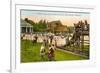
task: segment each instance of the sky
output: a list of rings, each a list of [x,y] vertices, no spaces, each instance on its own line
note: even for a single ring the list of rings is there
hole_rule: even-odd
[[[34,21],[35,22],[39,22],[41,20],[45,20],[49,22],[54,21],[60,20],[63,25],[68,26],[75,26],[72,24],[76,23],[81,20],[84,21],[85,20],[89,21],[87,22],[90,23],[90,14],[88,13],[80,12],[82,13],[78,12],[59,12],[45,11],[41,11],[27,10],[21,10],[21,19],[23,19],[27,18]]]

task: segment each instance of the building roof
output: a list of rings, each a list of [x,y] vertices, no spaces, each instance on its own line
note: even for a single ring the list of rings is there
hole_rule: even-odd
[[[21,27],[33,27],[33,26],[25,21],[26,20],[21,19]]]
[[[60,32],[67,32],[68,30],[69,29],[65,26],[61,26],[57,27],[55,31]]]
[[[56,20],[58,21],[53,21],[48,23],[48,26],[49,30],[53,31],[51,30],[53,30],[57,32],[67,32],[68,30],[67,26],[64,26],[61,22],[60,20]]]

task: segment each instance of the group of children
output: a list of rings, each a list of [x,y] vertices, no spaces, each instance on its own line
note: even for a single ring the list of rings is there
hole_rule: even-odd
[[[43,60],[45,57],[47,57],[49,61],[52,61],[55,60],[55,50],[57,49],[55,47],[54,45],[49,45],[49,47],[48,50],[46,50],[46,47],[43,45],[41,46],[41,49],[40,49],[40,55]],[[46,52],[47,51],[47,52]]]

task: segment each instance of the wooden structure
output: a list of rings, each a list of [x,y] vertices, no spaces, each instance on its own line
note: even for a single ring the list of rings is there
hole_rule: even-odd
[[[73,44],[73,46],[77,46],[81,49],[79,49],[79,53],[82,53],[83,55],[84,51],[84,45],[85,43],[89,45],[89,40],[86,40],[83,38],[87,36],[89,39],[89,25],[86,20],[84,22],[80,21],[79,22],[74,24],[74,29],[73,36],[70,41],[70,44]],[[88,50],[88,54],[86,55],[89,55],[89,48]]]
[[[33,32],[33,26],[25,21],[26,20],[21,19],[21,33],[26,33],[24,34],[31,33]]]
[[[55,33],[57,32],[58,33],[63,32],[61,33],[68,32],[68,30],[67,26],[65,26],[60,22],[62,21],[59,20],[50,22],[47,23],[48,31]]]

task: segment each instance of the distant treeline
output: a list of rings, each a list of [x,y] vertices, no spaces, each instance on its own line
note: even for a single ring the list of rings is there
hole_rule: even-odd
[[[36,32],[42,32],[46,31],[47,27],[47,24],[45,20],[40,20],[39,22],[35,23],[34,21],[30,20],[27,18],[24,19],[24,20],[29,23],[33,26],[33,31]]]
[[[33,27],[33,31],[36,32],[47,32],[48,30],[48,25],[47,27],[48,23],[46,20],[41,20],[38,22],[34,22],[34,21],[27,18],[23,19],[28,23],[30,23]],[[71,33],[74,31],[74,27],[72,26],[67,26],[68,32]],[[59,27],[58,25],[57,27]],[[56,29],[55,30],[56,32]],[[61,29],[60,28],[60,30],[61,30]]]

